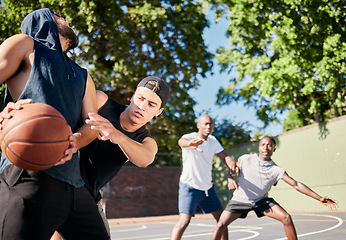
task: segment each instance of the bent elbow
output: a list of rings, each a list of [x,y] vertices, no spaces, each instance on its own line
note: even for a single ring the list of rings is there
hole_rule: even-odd
[[[140,165],[136,165],[141,168],[145,168],[151,164],[138,164]]]
[[[155,158],[151,159],[148,161],[144,161],[137,164],[135,165],[142,168],[145,168],[149,166],[154,160],[154,159]]]

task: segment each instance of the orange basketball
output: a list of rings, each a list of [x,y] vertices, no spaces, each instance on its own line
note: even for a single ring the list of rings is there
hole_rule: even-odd
[[[5,156],[15,165],[24,169],[37,171],[46,169],[55,165],[64,155],[65,150],[69,148],[69,142],[68,138],[71,133],[71,129],[62,114],[54,108],[49,105],[41,103],[22,104],[22,109],[18,110],[13,110],[13,117],[9,119],[5,119],[2,125],[3,127],[0,134],[1,140],[1,149]]]

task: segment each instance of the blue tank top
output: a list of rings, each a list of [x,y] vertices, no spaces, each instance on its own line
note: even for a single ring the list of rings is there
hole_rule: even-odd
[[[30,75],[26,85],[19,99],[31,99],[35,102],[39,102],[49,104],[55,108],[65,117],[73,132],[77,131],[77,124],[81,114],[82,104],[86,86],[87,76],[87,71],[76,64],[76,63],[66,56],[61,47],[57,28],[55,20],[49,9],[39,9],[26,16],[22,24],[22,33],[29,35],[34,39],[34,59]],[[80,187],[85,184],[80,174],[79,158],[76,152],[72,158],[64,164],[50,168],[44,171],[51,176],[68,183],[76,187]],[[6,165],[11,164],[2,154],[0,165],[0,172]],[[7,88],[5,96],[5,106],[12,99]]]

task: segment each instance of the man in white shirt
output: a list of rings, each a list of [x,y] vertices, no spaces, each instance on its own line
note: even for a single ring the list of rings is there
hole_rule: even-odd
[[[197,124],[198,132],[189,133],[184,135],[179,139],[178,143],[182,150],[182,173],[180,177],[179,188],[179,219],[171,233],[171,240],[177,240],[181,238],[190,221],[192,216],[194,216],[198,205],[202,209],[203,213],[211,213],[217,222],[223,210],[223,208],[212,182],[212,166],[213,158],[215,154],[222,160],[231,171],[235,172],[235,161],[229,156],[228,156],[219,142],[215,137],[211,135],[214,128],[214,124],[213,121],[209,115],[204,114],[199,117]],[[223,239],[224,240],[228,239],[228,232],[224,230]]]

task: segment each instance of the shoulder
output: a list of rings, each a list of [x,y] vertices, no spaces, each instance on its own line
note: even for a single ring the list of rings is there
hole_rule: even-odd
[[[14,54],[19,54],[17,53],[22,52],[24,53],[28,51],[32,51],[34,47],[34,40],[29,36],[25,34],[18,34],[14,35],[5,40],[1,45],[3,49],[7,49],[9,51],[13,50],[17,52]]]
[[[6,39],[5,42],[7,41],[8,42],[29,42],[33,43],[34,41],[29,35],[23,34],[16,34]]]
[[[208,139],[210,139],[214,141],[216,141],[214,140],[218,141],[215,136],[211,135],[210,136],[209,134]]]
[[[270,160],[271,164],[275,167],[276,167],[280,169],[284,169],[282,168],[276,164],[273,160]]]
[[[244,154],[238,158],[238,161],[250,161],[257,158],[256,154]]]
[[[219,141],[215,136],[211,135],[208,136],[208,141],[212,143],[213,144],[218,147],[222,147],[220,142]]]
[[[96,93],[97,101],[98,105],[98,109],[102,107],[107,101],[108,99],[108,95],[102,91],[97,90]]]

